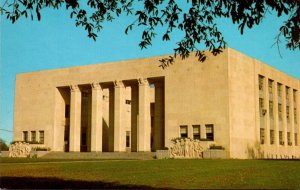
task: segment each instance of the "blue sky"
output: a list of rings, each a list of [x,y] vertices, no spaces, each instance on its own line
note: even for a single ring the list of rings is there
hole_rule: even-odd
[[[68,12],[64,11],[50,10],[42,10],[42,18],[41,22],[22,19],[13,25],[2,16],[1,21],[0,82],[0,129],[13,131],[14,92],[15,78],[16,74],[26,72],[74,66],[91,64],[146,57],[173,53],[173,49],[182,34],[172,34],[170,42],[161,42],[159,36],[148,49],[142,50],[137,46],[141,35],[141,30],[135,29],[126,36],[124,32],[126,26],[132,22],[133,17],[123,17],[105,25],[96,42],[88,38],[85,31],[81,28],[75,28],[74,20],[70,20]],[[218,22],[218,26],[222,31],[228,46],[266,63],[269,65],[300,79],[300,51],[294,51],[286,50],[283,43],[280,47],[282,58],[280,57],[276,46],[271,47],[275,41],[274,39],[283,20],[278,18],[274,15],[269,14],[261,25],[245,31],[244,35],[240,35],[237,29],[237,26],[232,24],[230,20],[223,19]],[[12,139],[12,133],[0,130],[0,137],[9,143]]]

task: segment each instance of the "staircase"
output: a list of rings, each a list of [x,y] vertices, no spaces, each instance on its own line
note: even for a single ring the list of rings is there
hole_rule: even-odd
[[[52,159],[107,159],[122,160],[126,159],[131,160],[149,160],[154,159],[155,155],[155,152],[49,152],[49,153],[39,158]]]

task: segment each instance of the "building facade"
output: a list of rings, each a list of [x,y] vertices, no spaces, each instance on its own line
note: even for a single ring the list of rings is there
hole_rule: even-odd
[[[206,149],[212,144],[224,147],[228,158],[300,158],[300,140],[299,136],[300,126],[300,81],[259,61],[245,55],[232,49],[226,49],[223,53],[217,56],[211,56],[203,63],[198,62],[197,58],[192,55],[186,60],[176,59],[176,64],[164,69],[158,66],[160,57],[145,58],[112,63],[91,65],[19,74],[16,77],[14,124],[14,141],[28,141],[34,146],[49,148],[53,151],[66,151],[83,152],[87,151],[104,152],[119,152],[128,151],[137,152],[161,150],[172,145],[172,139],[179,137],[186,137],[199,140]]]

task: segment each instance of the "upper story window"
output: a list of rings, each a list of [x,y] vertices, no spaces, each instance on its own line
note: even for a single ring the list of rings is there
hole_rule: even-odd
[[[204,125],[206,126],[206,139],[209,140],[214,141],[214,125],[213,124]]]
[[[273,81],[269,79],[268,82],[268,90],[269,88],[268,92],[269,90],[269,94],[273,94]]]
[[[286,102],[288,105],[289,101],[289,87],[286,87],[285,94],[286,92]]]
[[[278,107],[278,114],[279,120],[282,120],[282,106],[279,102]]]
[[[23,141],[28,142],[28,131],[23,131]]]
[[[273,112],[273,101],[269,101],[269,114],[272,119],[274,117]]]
[[[194,141],[195,139],[200,140],[200,125],[193,125],[193,137]]]
[[[297,110],[298,109],[294,108],[294,123],[297,124],[298,122],[297,114]]]
[[[31,140],[32,142],[36,142],[36,131],[31,131]]]
[[[259,76],[259,90],[263,90],[264,81],[264,77],[260,75]]]
[[[296,105],[296,98],[297,90],[293,90],[293,97],[294,107],[298,107]]]
[[[180,137],[183,138],[187,138],[188,136],[188,126],[186,125],[181,125],[180,128]]]
[[[289,106],[286,106],[286,116],[288,123],[290,120],[290,113]]]
[[[44,131],[39,131],[39,143],[44,144]]]
[[[279,82],[277,85],[277,91],[278,97],[282,97],[282,86]]]

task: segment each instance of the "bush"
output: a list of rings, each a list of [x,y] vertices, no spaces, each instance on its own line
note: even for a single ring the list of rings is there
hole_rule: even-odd
[[[0,139],[0,151],[5,151],[9,150],[9,148],[3,139]]]

